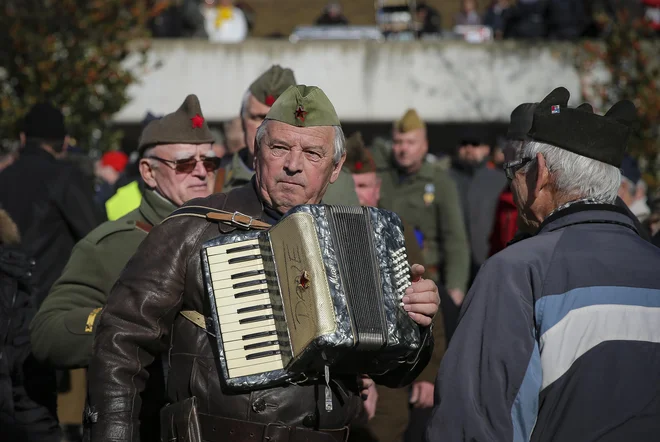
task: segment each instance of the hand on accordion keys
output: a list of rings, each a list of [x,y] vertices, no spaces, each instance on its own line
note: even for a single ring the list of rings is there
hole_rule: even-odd
[[[438,310],[440,300],[437,285],[431,280],[423,279],[422,276],[425,270],[423,266],[418,264],[414,264],[411,269],[412,279],[412,285],[406,291],[403,300],[404,308],[415,322],[423,326],[429,326],[432,322],[434,316]]]

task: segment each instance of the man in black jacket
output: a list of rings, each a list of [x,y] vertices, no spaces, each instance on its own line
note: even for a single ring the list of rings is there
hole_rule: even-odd
[[[93,206],[93,186],[76,166],[58,160],[66,155],[67,138],[62,112],[48,104],[36,104],[25,118],[25,124],[21,139],[24,145],[18,160],[0,173],[0,203],[17,224],[27,253],[36,260],[33,276],[37,307],[43,301],[53,283],[60,275],[74,245],[102,221],[102,217]]]

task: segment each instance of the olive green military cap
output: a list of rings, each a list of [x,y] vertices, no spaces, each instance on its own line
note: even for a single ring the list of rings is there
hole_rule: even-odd
[[[258,101],[268,106],[272,106],[279,97],[283,93],[291,86],[295,86],[296,82],[293,71],[287,68],[283,68],[278,65],[273,65],[270,69],[265,72],[250,85],[249,90],[250,94]]]
[[[366,147],[360,132],[356,132],[346,140],[346,159],[343,166],[353,174],[361,174],[373,172],[376,172],[376,165],[372,154]]]
[[[316,86],[296,85],[288,88],[275,102],[268,113],[265,119],[279,121],[293,126],[302,127],[327,126],[340,126],[340,122],[334,107],[324,92]]]
[[[147,148],[163,144],[205,144],[214,142],[214,138],[203,115],[197,95],[188,95],[178,110],[163,117],[152,121],[146,126],[142,132],[138,148],[139,153],[142,154]]]
[[[401,119],[396,121],[394,124],[395,130],[401,133],[405,133],[419,129],[425,129],[426,125],[424,121],[420,118],[417,112],[413,109],[408,109]]]

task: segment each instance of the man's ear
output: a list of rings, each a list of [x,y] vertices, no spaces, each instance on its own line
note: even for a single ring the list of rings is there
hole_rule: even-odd
[[[21,148],[25,146],[26,144],[26,135],[24,132],[20,132],[19,136],[20,144]]]
[[[346,153],[344,153],[337,164],[334,165],[333,171],[330,178],[330,184],[334,183],[338,178],[339,174],[344,163],[346,158]]]
[[[536,153],[536,180],[533,193],[535,198],[539,196],[540,192],[549,184],[550,179],[550,175],[544,156],[540,153]]]
[[[145,158],[141,158],[139,161],[139,170],[142,178],[147,186],[152,189],[157,187],[157,185],[155,177],[154,168],[149,160]]]

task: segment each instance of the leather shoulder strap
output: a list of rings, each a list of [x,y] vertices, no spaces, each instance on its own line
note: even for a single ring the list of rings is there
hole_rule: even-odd
[[[256,219],[250,216],[237,211],[231,212],[205,206],[186,206],[176,210],[162,221],[164,222],[170,219],[182,216],[190,216],[202,218],[212,222],[222,222],[240,228],[250,230],[248,229],[264,230],[270,228],[270,224]]]

